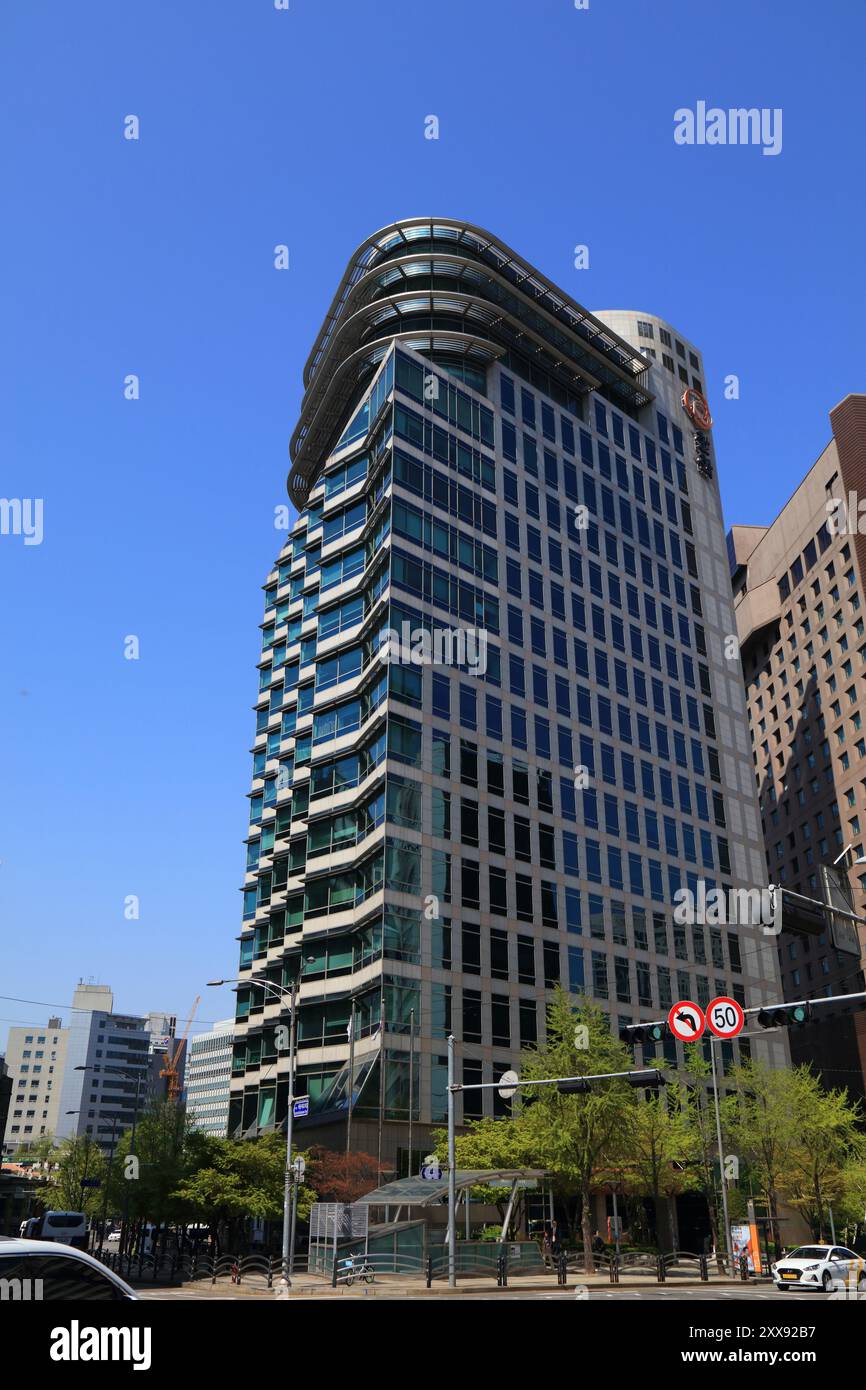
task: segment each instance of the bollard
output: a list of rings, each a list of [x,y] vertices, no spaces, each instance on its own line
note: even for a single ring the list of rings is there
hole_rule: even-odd
[[[700,1278],[702,1282],[708,1282],[709,1275],[708,1274],[708,1265],[706,1256],[702,1254],[699,1258]]]
[[[270,1289],[273,1285],[273,1256],[268,1257],[267,1286]]]
[[[611,1272],[611,1282],[618,1285],[620,1281],[620,1263],[618,1253],[615,1253],[611,1258],[610,1268]]]
[[[657,1257],[657,1283],[666,1283],[666,1275],[664,1257],[660,1252]]]
[[[336,1254],[333,1261],[332,1278],[331,1284],[333,1289],[337,1287],[338,1266]]]
[[[426,1265],[426,1287],[429,1288],[432,1286],[433,1274],[433,1259],[432,1254],[428,1254]]]

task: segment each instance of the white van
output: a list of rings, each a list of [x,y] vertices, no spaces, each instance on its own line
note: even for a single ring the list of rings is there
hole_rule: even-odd
[[[88,1220],[83,1212],[48,1210],[38,1220],[37,1226],[32,1235],[38,1239],[66,1244],[86,1250],[88,1241]]]

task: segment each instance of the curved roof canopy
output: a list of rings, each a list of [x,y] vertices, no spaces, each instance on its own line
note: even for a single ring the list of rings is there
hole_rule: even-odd
[[[364,241],[352,256],[305,365],[302,412],[290,445],[289,494],[297,507],[304,504],[356,396],[359,382],[367,378],[395,338],[423,353],[465,356],[483,365],[511,351],[526,357],[577,395],[599,388],[628,409],[638,408],[653,399],[647,388],[648,363],[627,343],[504,244],[479,226],[453,219],[410,218],[393,223]]]

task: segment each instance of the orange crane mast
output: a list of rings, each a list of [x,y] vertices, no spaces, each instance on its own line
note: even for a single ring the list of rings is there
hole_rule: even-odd
[[[200,1001],[200,996],[197,996],[194,1002],[185,1026],[183,1034],[174,1049],[167,1059],[166,1064],[160,1071],[160,1076],[168,1078],[167,1089],[168,1099],[176,1103],[180,1097],[179,1063],[183,1050],[186,1044],[190,1028]]]

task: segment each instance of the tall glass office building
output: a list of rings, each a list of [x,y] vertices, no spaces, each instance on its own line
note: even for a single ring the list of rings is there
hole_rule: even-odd
[[[415,1163],[446,1114],[446,1036],[456,1035],[459,1080],[492,1081],[543,1033],[546,995],[557,984],[600,1001],[615,1026],[663,1016],[677,997],[704,1003],[723,993],[752,1006],[779,997],[774,939],[758,927],[676,924],[672,905],[680,887],[758,887],[767,884],[739,663],[725,642],[736,631],[711,433],[692,424],[705,380],[698,349],[651,314],[588,312],[490,233],[464,222],[409,218],[374,235],[354,253],[305,367],[302,415],[292,440],[289,493],[300,515],[266,582],[239,974],[287,985],[300,973],[296,1093],[311,1097],[299,1142],[343,1148],[352,1071],[352,1147],[381,1155],[384,1168],[405,1172],[411,1107]],[[238,989],[229,1133],[253,1135],[285,1124],[288,1084],[287,1013],[260,988]],[[458,1120],[504,1111],[496,1090],[463,1094]]]

